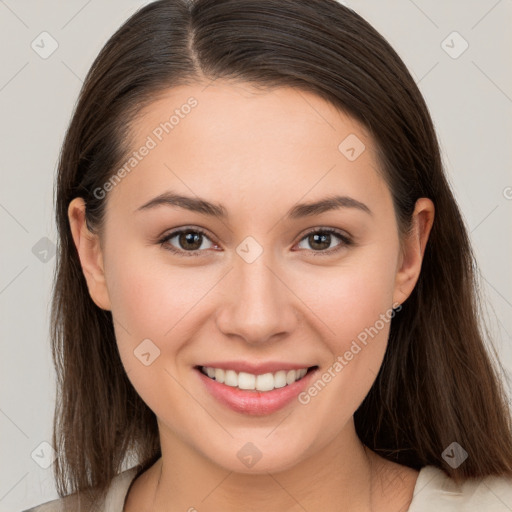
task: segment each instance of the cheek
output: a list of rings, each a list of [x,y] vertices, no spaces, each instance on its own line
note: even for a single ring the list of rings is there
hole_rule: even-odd
[[[384,327],[380,321],[382,315],[391,312],[395,279],[395,267],[396,255],[393,247],[385,246],[379,247],[375,246],[365,248],[350,255],[338,265],[330,267],[312,267],[306,272],[301,269],[292,278],[298,295],[318,319],[318,324],[326,335],[325,339],[329,340],[331,351],[337,354],[343,353],[349,349],[351,341],[359,336],[363,341],[367,330],[377,323],[380,339],[387,340],[387,329],[389,322]]]
[[[119,257],[112,253],[105,263],[108,288],[114,321],[115,335],[120,356],[127,375],[139,395],[153,411],[166,410],[171,402],[176,407],[186,409],[180,401],[181,393],[172,376],[177,376],[176,368],[177,364],[176,359],[188,338],[184,330],[187,326],[188,314],[204,293],[204,282],[200,285],[190,275],[179,268],[155,263],[156,257],[148,257],[148,248],[140,249],[133,247],[130,251],[127,247],[125,256]]]
[[[336,425],[343,424],[357,409],[370,389],[379,371],[386,349],[391,321],[394,315],[392,308],[393,287],[395,276],[395,253],[390,249],[380,251],[372,250],[339,266],[308,273],[302,273],[300,289],[298,293],[317,318],[316,323],[331,357],[322,370],[314,386],[307,390],[302,403],[316,402],[316,407],[325,408],[324,413],[332,416]],[[323,417],[319,411],[318,417]]]
[[[211,297],[222,276],[211,268],[177,266],[166,262],[166,254],[146,248],[131,247],[122,258],[112,253],[104,262],[118,348],[123,365],[130,379],[141,396],[152,406],[161,394],[158,390],[172,383],[172,377],[168,374],[177,375],[188,362],[186,358],[188,344],[204,321],[211,306]],[[149,358],[150,366],[145,365]]]
[[[113,314],[126,328],[134,338],[149,338],[162,339],[167,336],[172,336],[173,329],[187,314],[204,294],[206,283],[200,276],[201,271],[197,269],[187,269],[162,263],[162,255],[148,257],[148,250],[134,250],[125,258],[114,260],[106,268],[108,277],[107,283]]]

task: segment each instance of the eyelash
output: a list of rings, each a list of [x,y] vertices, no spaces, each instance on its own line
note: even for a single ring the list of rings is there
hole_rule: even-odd
[[[354,245],[353,240],[337,230],[330,228],[317,228],[306,233],[299,241],[299,243],[310,235],[320,233],[334,235],[340,239],[342,243],[333,248],[318,251],[310,250],[313,254],[313,256],[328,256],[336,253],[345,247],[348,247]],[[183,228],[172,232],[161,239],[158,242],[164,249],[181,256],[200,256],[204,250],[200,250],[186,251],[177,249],[168,243],[170,239],[183,233],[191,233],[200,234],[210,240],[210,238],[206,232],[200,228]]]

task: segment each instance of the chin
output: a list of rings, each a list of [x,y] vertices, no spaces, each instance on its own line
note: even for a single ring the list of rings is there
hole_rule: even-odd
[[[203,454],[217,465],[228,471],[237,473],[254,475],[281,472],[292,468],[301,462],[305,457],[308,447],[304,440],[304,432],[299,430],[297,439],[295,443],[291,442],[290,437],[286,438],[286,445],[282,437],[271,439],[273,434],[268,435],[271,430],[261,432],[255,435],[232,439],[229,444],[225,443],[221,446],[213,440],[209,445],[208,450]],[[212,452],[212,445],[219,449]]]

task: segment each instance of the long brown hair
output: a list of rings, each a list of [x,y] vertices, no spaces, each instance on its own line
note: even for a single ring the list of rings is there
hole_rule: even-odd
[[[377,380],[353,417],[361,442],[388,459],[416,469],[430,464],[438,467],[458,481],[489,475],[512,475],[512,439],[510,414],[493,346],[493,359],[485,346],[490,339],[481,317],[477,268],[464,222],[445,176],[432,120],[421,94],[401,59],[383,37],[356,13],[333,0],[159,0],[139,10],[109,39],[89,71],[62,147],[56,186],[56,219],[60,237],[52,307],[52,352],[59,380],[53,439],[58,455],[54,468],[60,496],[94,487],[103,492],[128,459],[146,469],[161,455],[156,417],[135,391],[126,375],[117,350],[111,313],[98,308],[90,298],[70,229],[67,212],[70,201],[79,196],[85,199],[87,225],[100,233],[106,200],[94,194],[115,172],[130,148],[130,127],[140,110],[162,92],[174,86],[224,78],[267,88],[287,86],[314,93],[360,121],[370,132],[378,146],[379,168],[391,191],[400,236],[407,234],[416,199],[428,196],[435,205],[436,215],[416,288],[391,322],[389,343]],[[445,463],[441,453],[455,440],[468,452],[468,459],[456,469]]]

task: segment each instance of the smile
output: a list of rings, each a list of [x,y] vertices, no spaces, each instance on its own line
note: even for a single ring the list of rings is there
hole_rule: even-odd
[[[210,378],[220,383],[243,390],[266,392],[287,386],[303,378],[308,371],[308,367],[296,370],[280,370],[274,373],[268,373],[257,375],[245,372],[237,372],[233,370],[226,370],[219,368],[208,367],[200,366],[201,372]]]
[[[319,370],[319,366],[313,366],[306,368],[296,368],[278,370],[279,366],[266,364],[267,373],[253,373],[225,368],[220,368],[213,366],[196,366],[194,369],[200,380],[206,393],[218,403],[238,413],[249,415],[268,415],[276,412],[294,403],[299,404],[296,397],[307,388],[315,377]],[[277,372],[268,372],[269,366],[275,366]],[[237,364],[248,369],[250,364]]]

